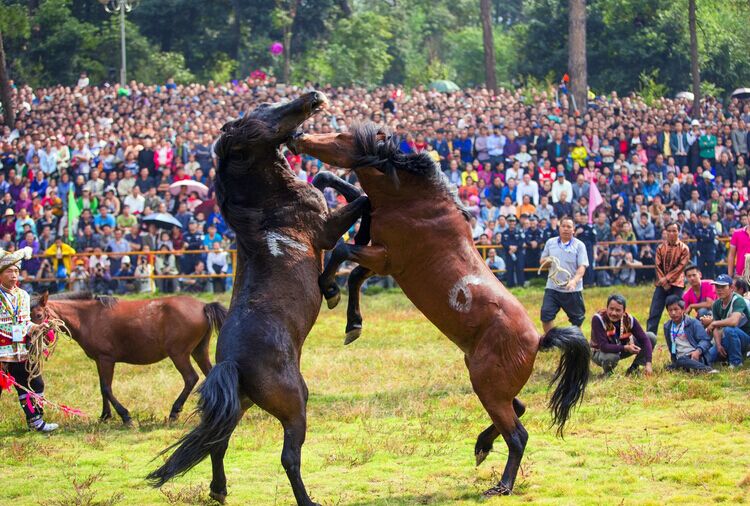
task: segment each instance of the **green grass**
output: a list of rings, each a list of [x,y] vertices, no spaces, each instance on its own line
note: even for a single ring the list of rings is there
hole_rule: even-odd
[[[668,356],[661,336],[654,360],[656,375],[651,378],[624,378],[622,366],[611,379],[593,378],[582,407],[574,415],[563,440],[555,437],[546,408],[548,382],[560,353],[540,353],[531,379],[519,396],[529,407],[522,420],[531,435],[514,496],[484,500],[479,495],[499,479],[507,452],[501,438],[482,467],[474,468],[473,444],[489,420],[472,392],[460,351],[419,314],[402,294],[391,291],[363,298],[365,332],[357,343],[343,348],[344,302],[334,311],[323,311],[304,348],[302,369],[310,389],[307,440],[303,450],[303,475],[311,495],[324,505],[507,504],[737,504],[750,502],[750,371],[698,377],[664,372]],[[96,419],[101,409],[95,366],[72,341],[61,342],[46,371],[47,395],[52,399],[84,410],[91,419],[63,419],[55,412],[48,417],[63,424],[60,432],[48,437],[26,432],[14,395],[4,394],[0,400],[0,505],[206,504],[211,465],[207,461],[160,491],[148,488],[142,478],[162,460],[151,461],[161,449],[174,442],[194,421],[166,425],[165,418],[182,385],[179,375],[168,360],[152,366],[117,365],[114,392],[136,418],[136,429],[126,429],[116,420],[101,425]],[[282,434],[278,421],[256,408],[249,411],[233,436],[226,460],[230,504],[287,505],[295,502],[280,461]],[[623,288],[634,314],[644,322],[649,302],[650,288]],[[516,290],[537,325],[542,289]],[[586,290],[588,314],[603,306],[608,289]],[[191,396],[185,413],[195,405]]]

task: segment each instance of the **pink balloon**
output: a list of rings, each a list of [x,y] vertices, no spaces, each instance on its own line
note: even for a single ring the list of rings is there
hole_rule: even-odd
[[[283,53],[284,49],[284,47],[282,43],[278,42],[274,42],[270,47],[270,51],[272,55],[277,56]]]

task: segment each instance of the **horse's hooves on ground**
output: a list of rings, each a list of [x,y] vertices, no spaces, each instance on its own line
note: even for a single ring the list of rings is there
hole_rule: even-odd
[[[326,301],[328,309],[333,309],[337,306],[340,301],[341,297],[340,292],[338,292],[333,296],[331,297],[326,299]]]
[[[480,450],[480,451],[475,454],[476,460],[476,466],[478,466],[486,459],[489,454],[489,451]]]
[[[362,331],[362,327],[360,326],[361,327],[356,327],[346,332],[344,344],[346,345],[350,344],[356,340],[360,337]]]
[[[501,495],[505,496],[512,494],[512,490],[506,486],[502,484],[498,484],[484,492],[483,495],[485,497],[491,497]]]
[[[170,414],[167,420],[168,425],[177,421],[179,417],[179,414]]]
[[[216,501],[221,504],[225,504],[226,498],[226,494],[210,491],[209,494],[210,498],[214,499]]]
[[[127,428],[134,428],[134,423],[132,419],[125,419],[127,420],[123,420],[123,426]]]

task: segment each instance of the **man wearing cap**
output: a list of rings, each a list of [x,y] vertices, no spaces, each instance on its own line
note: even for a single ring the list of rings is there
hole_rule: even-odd
[[[709,211],[703,211],[700,215],[699,222],[692,232],[696,240],[696,252],[698,259],[698,267],[704,279],[713,279],[715,276],[715,266],[717,249],[715,228],[711,225]]]
[[[728,359],[731,368],[741,367],[746,353],[750,346],[750,310],[745,299],[734,291],[731,277],[725,274],[721,274],[713,282],[718,298],[712,305],[712,314],[704,316],[701,320],[708,333],[714,337],[717,357],[713,357],[712,361],[718,359]]]
[[[529,225],[528,229],[524,230],[525,240],[525,267],[537,270],[539,267],[540,256],[544,242],[544,231],[538,227],[538,217],[535,215],[531,215],[529,219]]]
[[[506,267],[507,271],[505,277],[506,283],[508,287],[519,286],[523,286],[525,282],[525,276],[524,272],[525,262],[524,245],[525,239],[525,235],[521,229],[517,227],[517,217],[511,214],[508,218],[508,229],[501,235],[501,242],[504,250]]]
[[[572,217],[567,216],[560,219],[559,230],[559,237],[553,237],[547,241],[541,256],[541,261],[552,257],[557,260],[551,260],[550,268],[541,310],[541,319],[545,334],[552,328],[557,313],[562,309],[572,324],[580,327],[585,318],[585,307],[582,295],[584,274],[586,269],[590,264],[584,243],[574,237],[575,224]]]
[[[688,246],[679,239],[679,226],[675,221],[665,225],[666,239],[657,247],[655,259],[656,278],[655,282],[656,288],[653,295],[647,325],[647,331],[657,335],[660,319],[665,307],[666,298],[670,295],[681,296],[685,285],[684,270],[690,259],[690,252]]]
[[[28,352],[28,334],[35,325],[31,322],[30,311],[30,298],[28,293],[17,286],[20,270],[20,262],[31,257],[31,248],[24,248],[12,253],[0,249],[0,365],[18,382],[16,388],[20,405],[24,413],[30,430],[47,433],[58,429],[58,424],[45,422],[43,406],[28,395],[24,388],[33,392],[42,398],[44,394],[44,382],[41,375],[31,379],[27,370]]]

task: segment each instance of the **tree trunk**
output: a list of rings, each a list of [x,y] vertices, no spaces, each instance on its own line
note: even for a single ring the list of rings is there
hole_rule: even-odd
[[[691,75],[692,73],[692,91],[694,96],[691,114],[693,118],[700,118],[701,114],[700,101],[701,101],[700,84],[700,76],[698,54],[696,7],[696,0],[689,0],[689,21],[690,43]]]
[[[298,8],[301,0],[292,0],[289,10],[289,16],[290,20],[288,24],[284,29],[284,54],[283,79],[285,84],[289,84],[290,80],[291,66],[291,45],[293,33],[293,28]]]
[[[351,17],[352,13],[352,10],[350,5],[349,4],[348,0],[338,0],[338,3],[341,10],[343,16],[347,18]]]
[[[569,52],[569,60],[568,65],[570,80],[570,88],[577,110],[582,114],[586,112],[588,99],[587,72],[586,41],[586,0],[569,0],[569,32],[568,36]]]
[[[0,32],[0,102],[3,108],[3,116],[5,124],[13,129],[15,122],[15,112],[13,106],[9,78],[7,71],[2,32]]]
[[[494,37],[493,35],[490,0],[480,0],[480,8],[483,34],[484,56],[484,61],[486,81],[486,87],[494,93],[498,92],[495,68]]]

